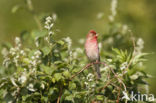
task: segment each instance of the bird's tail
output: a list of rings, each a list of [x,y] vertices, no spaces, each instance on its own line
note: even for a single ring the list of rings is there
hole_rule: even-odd
[[[100,68],[100,64],[94,64],[95,69],[97,74],[97,78],[100,79],[101,77]]]

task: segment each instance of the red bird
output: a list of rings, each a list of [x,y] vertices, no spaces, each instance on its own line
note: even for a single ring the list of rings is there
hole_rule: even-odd
[[[94,30],[90,30],[90,31],[87,36],[87,38],[85,44],[85,48],[86,54],[88,58],[91,62],[100,62],[100,58],[98,45],[97,34]],[[97,77],[98,79],[101,78],[100,69],[100,64],[94,64],[94,67],[97,74]]]

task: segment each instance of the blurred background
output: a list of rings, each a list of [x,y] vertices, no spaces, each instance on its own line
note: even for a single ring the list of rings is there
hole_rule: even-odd
[[[79,45],[78,41],[80,38],[84,38],[90,29],[94,29],[96,31],[100,34],[102,34],[107,31],[108,28],[106,24],[109,22],[108,17],[111,13],[110,8],[111,0],[59,0],[32,0],[34,7],[35,11],[41,15],[47,13],[49,14],[56,13],[58,18],[57,20],[56,27],[60,30],[56,36],[57,38],[70,36],[73,41],[73,46]],[[153,75],[153,78],[149,79],[150,93],[156,95],[155,86],[156,88],[155,74],[156,76],[156,53],[155,55],[156,48],[155,43],[156,45],[156,11],[155,13],[156,7],[156,0],[118,0],[118,5],[117,12],[116,21],[126,25],[132,30],[136,37],[140,37],[144,39],[145,45],[144,52],[154,53],[148,56],[148,60],[146,64],[147,69],[146,70],[149,74]],[[22,8],[15,13],[10,12],[15,5],[23,5],[25,0],[0,0],[0,44],[3,44],[5,42],[9,42],[13,43],[15,36],[19,36],[21,32],[26,30],[30,31],[38,28],[31,14],[27,11]],[[2,56],[0,56],[0,64],[2,61]]]

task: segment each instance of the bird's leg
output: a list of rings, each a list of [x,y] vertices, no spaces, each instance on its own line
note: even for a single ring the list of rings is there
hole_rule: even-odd
[[[95,67],[93,65],[93,70],[95,77],[96,75],[96,80],[98,80],[98,75]],[[91,62],[94,64],[92,65],[97,64],[99,63],[97,59],[96,61]]]
[[[92,65],[94,77],[95,75],[97,79],[97,75],[95,67],[93,66],[94,64],[95,62],[94,61],[92,63],[93,65]]]
[[[98,64],[99,62],[97,59],[95,63]]]

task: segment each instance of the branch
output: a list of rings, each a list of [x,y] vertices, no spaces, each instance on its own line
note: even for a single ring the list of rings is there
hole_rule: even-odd
[[[77,73],[70,78],[70,80],[71,80],[82,72],[86,69],[88,69],[92,64],[93,66],[93,63],[89,63],[91,64],[88,64]]]
[[[60,103],[60,101],[62,94],[62,87],[60,87],[60,91],[59,96],[57,100],[57,103]]]

